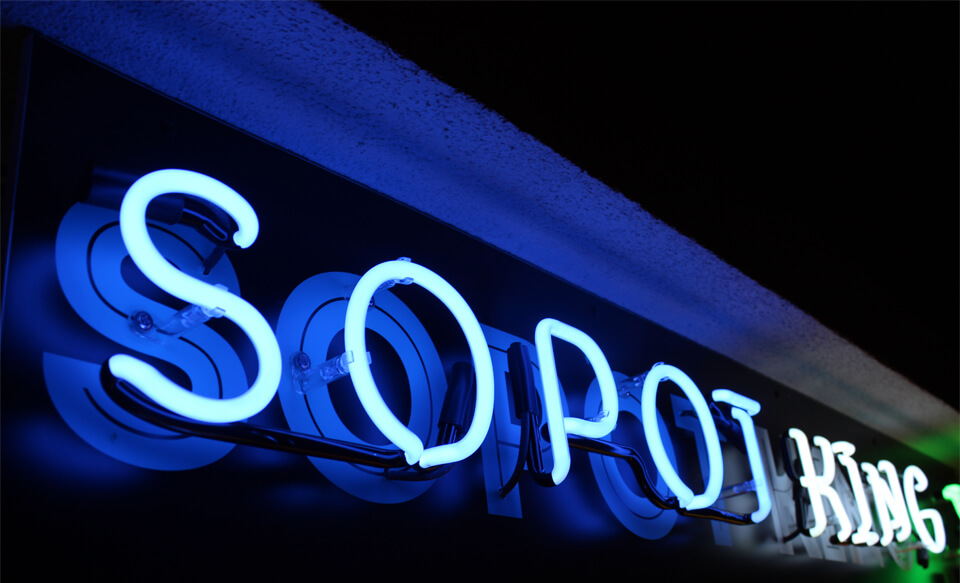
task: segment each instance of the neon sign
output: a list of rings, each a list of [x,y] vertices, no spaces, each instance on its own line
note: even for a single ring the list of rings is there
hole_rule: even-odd
[[[151,426],[153,430],[304,453],[338,486],[362,498],[383,503],[404,502],[421,494],[446,467],[464,460],[485,447],[492,426],[501,422],[504,397],[516,399],[515,410],[524,420],[516,441],[516,471],[499,485],[497,496],[507,499],[524,469],[540,486],[560,486],[571,472],[571,447],[628,463],[649,505],[683,515],[742,525],[762,523],[772,512],[771,459],[765,459],[754,418],[761,414],[761,403],[727,388],[712,390],[710,403],[690,376],[678,367],[659,362],[639,378],[613,371],[601,347],[586,332],[550,317],[538,322],[532,343],[480,324],[468,303],[442,276],[407,259],[376,264],[361,276],[339,273],[318,274],[292,292],[281,312],[276,333],[258,309],[239,297],[238,284],[223,274],[230,264],[211,260],[219,247],[173,261],[172,240],[147,223],[149,201],[168,193],[182,193],[214,205],[230,218],[223,223],[235,230],[229,243],[239,249],[251,246],[259,233],[256,213],[240,194],[213,178],[184,170],[163,170],[144,175],[130,187],[120,208],[119,221],[106,209],[71,211],[63,220],[58,242],[58,274],[72,306],[89,324],[124,346],[158,360],[200,361],[199,356],[183,357],[147,324],[162,320],[137,306],[128,294],[113,312],[94,313],[72,287],[75,279],[99,283],[98,296],[104,297],[112,269],[86,262],[89,275],[69,259],[72,248],[91,248],[94,232],[106,249],[110,230],[118,226],[123,248],[143,275],[163,291],[189,304],[168,318],[177,318],[176,335],[199,335],[207,318],[225,318],[236,324],[253,346],[257,370],[252,384],[235,371],[221,374],[210,349],[197,369],[216,367],[217,394],[202,390],[211,373],[189,371],[190,389],[144,360],[121,352],[109,358],[100,372],[103,391],[113,406]],[[829,529],[827,506],[836,518],[838,542],[868,546],[905,542],[914,533],[931,553],[945,550],[944,520],[934,508],[920,509],[916,495],[929,487],[925,474],[914,465],[904,471],[902,482],[890,461],[856,464],[854,444],[814,436],[819,463],[804,432],[794,428],[788,433],[802,471],[791,476],[807,494],[814,524],[798,521],[803,534],[816,539]],[[388,289],[416,284],[445,305],[466,341],[470,355],[462,378],[448,387],[433,344],[414,314]],[[303,372],[314,371],[304,345],[319,345],[326,356],[341,329],[344,349],[317,361],[333,362],[334,373],[317,372],[321,387],[346,374],[367,417],[390,444],[366,443],[338,417],[328,391],[308,390]],[[690,409],[691,426],[702,444],[703,488],[698,492],[678,470],[678,460],[657,405],[663,383],[676,385]],[[367,357],[371,331],[384,339],[397,353],[412,396],[409,415],[399,415],[388,402]],[[724,483],[724,457],[720,439],[743,441],[751,477],[738,490],[756,497],[756,509],[741,515],[718,506]],[[563,341],[582,353],[596,378],[580,416],[569,411],[554,352],[554,341]],[[623,412],[639,417],[653,466],[649,467],[634,448],[608,440]],[[245,421],[261,412],[278,392],[292,434],[248,425]],[[130,451],[118,452],[95,438],[96,431],[79,422],[70,425],[90,443],[127,463],[142,464]],[[843,471],[853,491],[857,508],[849,510],[833,485]],[[45,372],[52,395],[62,377],[52,359]],[[197,467],[225,454],[223,447],[179,467]],[[180,453],[165,446],[144,467],[162,467],[165,452],[176,458]],[[69,400],[58,392],[53,401],[66,419]],[[623,500],[632,496],[614,480],[609,489]],[[639,389],[639,408],[623,398],[630,389]],[[504,344],[505,361],[491,357],[494,343]],[[355,472],[356,466],[382,468],[383,474]],[[104,326],[103,320],[119,315],[125,324]],[[439,432],[432,427],[439,410],[445,420]],[[109,256],[119,266],[122,251]],[[874,508],[881,532],[875,532]]]
[[[807,493],[814,516],[814,525],[805,530],[808,536],[819,537],[824,533],[827,526],[825,503],[829,504],[840,526],[835,539],[843,544],[849,540],[855,544],[888,546],[895,539],[903,543],[911,536],[911,524],[922,543],[930,552],[939,553],[945,549],[945,532],[943,520],[938,511],[929,509],[921,511],[917,503],[917,493],[927,490],[928,480],[922,470],[912,465],[904,469],[902,490],[896,469],[890,461],[882,460],[875,465],[865,462],[860,465],[872,488],[876,513],[881,522],[881,535],[873,532],[872,510],[869,506],[856,464],[852,457],[856,448],[849,442],[832,442],[821,436],[815,436],[812,443],[820,449],[822,469],[819,473],[815,466],[808,438],[803,431],[792,427],[787,434],[795,445],[802,470],[801,474],[794,476]],[[850,514],[833,485],[836,479],[836,460],[847,470],[856,500],[856,511],[860,521],[860,527],[854,532]],[[927,526],[928,521],[933,531],[932,536]],[[881,477],[880,471],[884,472],[886,478]]]
[[[151,241],[146,222],[146,209],[151,200],[166,193],[182,193],[204,199],[227,211],[238,227],[232,240],[243,249],[254,242],[260,226],[255,211],[243,197],[221,182],[199,173],[182,170],[170,169],[149,173],[135,182],[124,197],[120,210],[120,228],[124,244],[134,262],[150,281],[171,295],[224,316],[236,323],[253,343],[258,359],[258,376],[252,386],[242,395],[228,399],[213,399],[194,394],[170,381],[152,366],[138,359],[124,355],[113,356],[109,362],[110,371],[119,378],[128,381],[156,402],[171,411],[202,421],[221,423],[242,420],[255,415],[271,401],[279,384],[281,369],[279,348],[269,325],[259,312],[236,295],[198,280],[177,269],[161,255]]]
[[[401,281],[408,285],[414,283],[430,291],[448,307],[466,336],[477,375],[475,413],[469,429],[460,441],[425,450],[419,438],[395,417],[379,393],[366,359],[354,359],[348,366],[350,377],[365,410],[377,426],[391,442],[405,452],[407,463],[425,468],[460,461],[472,455],[479,447],[485,435],[493,414],[493,372],[490,357],[480,325],[468,304],[452,286],[436,274],[425,268],[407,261],[393,261],[380,264],[369,270],[359,281],[350,296],[344,323],[346,353],[366,354],[366,313],[375,293],[384,283]]]

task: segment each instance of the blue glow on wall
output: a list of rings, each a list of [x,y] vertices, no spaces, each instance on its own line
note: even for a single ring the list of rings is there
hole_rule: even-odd
[[[99,334],[146,357],[167,363],[189,379],[197,394],[213,398],[230,397],[247,384],[242,362],[230,344],[209,328],[199,326],[188,338],[162,345],[138,336],[131,326],[130,315],[144,310],[160,321],[177,311],[160,302],[159,289],[149,297],[132,288],[122,275],[123,260],[127,257],[121,238],[117,211],[86,204],[75,204],[61,220],[57,234],[56,261],[59,286],[75,312]],[[233,449],[233,445],[188,437],[155,427],[123,411],[104,393],[100,380],[100,363],[44,352],[44,377],[48,391],[59,413],[78,434],[98,449],[122,461],[146,468],[172,470],[197,468],[220,459]],[[213,245],[191,229],[175,226],[152,228],[152,238],[168,259],[183,269],[200,274],[200,262]],[[239,291],[240,286],[230,261],[223,259],[204,279]]]
[[[399,358],[407,383],[401,388],[410,392],[410,408],[403,425],[427,443],[436,439],[435,421],[442,404],[446,381],[440,357],[426,330],[413,312],[391,293],[385,289],[377,294],[375,306],[369,309],[365,324],[367,330],[382,337]],[[316,361],[343,350],[343,341],[334,344],[344,325],[348,299],[361,276],[345,273],[326,273],[310,277],[292,291],[285,302],[278,322],[277,335],[283,355],[305,352]],[[354,391],[347,379],[323,389],[300,395],[295,389],[287,366],[278,392],[284,415],[291,428],[297,431],[353,442],[368,443],[345,424],[331,397],[333,391]],[[313,465],[335,484],[351,494],[370,501],[382,503],[406,502],[420,495],[433,485],[433,481],[418,482],[389,480],[383,475],[355,465],[318,458],[310,458]],[[392,379],[380,375],[381,359],[374,353],[370,365],[380,379],[382,393],[392,393],[384,385]],[[390,443],[383,437],[380,443]],[[358,402],[354,408],[363,408]]]

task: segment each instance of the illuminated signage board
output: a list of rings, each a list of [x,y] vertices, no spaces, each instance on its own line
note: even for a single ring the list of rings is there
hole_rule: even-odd
[[[657,564],[649,572],[693,574],[699,566],[681,562],[691,552],[725,568],[743,568],[745,556],[795,555],[817,560],[802,573],[830,574],[829,563],[908,569],[956,551],[955,475],[940,465],[730,361],[394,202],[163,99],[44,43],[38,46],[23,118],[24,136],[17,159],[17,194],[4,299],[3,345],[5,474],[18,476],[14,494],[39,509],[40,530],[62,526],[64,512],[44,511],[42,489],[81,501],[69,510],[70,524],[114,524],[110,544],[125,544],[127,528],[149,538],[142,524],[172,516],[197,529],[197,515],[246,509],[256,530],[283,528],[293,539],[319,537],[325,556],[365,557],[356,542],[380,543],[379,553],[407,561],[419,546],[451,563],[482,564],[485,549],[521,546],[559,571],[567,553],[607,551]],[[51,91],[79,70],[97,80],[66,109]],[[130,522],[130,509],[109,500],[126,496],[167,510]],[[797,572],[798,564],[766,561],[753,568]],[[65,438],[82,470],[60,460],[64,449]],[[96,483],[102,475],[113,485],[82,492],[85,479]],[[218,530],[226,546],[241,543],[228,531]],[[119,119],[117,103],[138,103]]]
[[[551,459],[549,472],[536,462],[545,452],[536,438],[509,445],[517,448],[518,466],[540,475],[539,483],[558,487],[571,471],[570,443],[598,454],[631,459],[637,469],[635,476],[654,506],[688,515],[740,524],[756,524],[767,518],[772,507],[767,471],[752,418],[761,412],[761,403],[725,388],[712,391],[713,408],[691,378],[679,368],[658,362],[640,378],[617,381],[600,346],[586,333],[551,317],[539,321],[534,332],[539,384],[530,378],[528,354],[522,352],[505,367],[494,367],[489,343],[471,307],[453,286],[436,273],[405,258],[379,263],[351,284],[343,281],[332,297],[318,288],[304,298],[294,298],[289,311],[297,312],[304,299],[318,306],[340,298],[346,304],[342,318],[329,323],[334,331],[343,331],[344,352],[332,360],[342,363],[366,415],[404,458],[394,469],[415,472],[463,461],[478,451],[494,420],[495,378],[511,378],[509,397],[528,404],[518,409],[540,416],[530,405],[535,398],[542,406]],[[304,394],[302,374],[303,344],[293,347],[305,321],[286,328],[298,333],[284,342],[285,350],[262,314],[211,276],[213,268],[202,255],[170,261],[154,245],[146,217],[151,200],[167,194],[192,197],[213,205],[209,221],[220,208],[236,227],[227,243],[242,249],[256,241],[259,222],[255,210],[239,193],[214,178],[187,170],[167,169],[151,172],[137,179],[123,195],[118,213],[78,203],[67,214],[58,232],[58,273],[62,290],[79,315],[95,330],[103,326],[102,319],[129,320],[128,329],[113,333],[116,341],[133,350],[148,342],[160,345],[153,355],[171,359],[175,340],[198,338],[189,332],[214,317],[232,320],[254,346],[257,374],[250,387],[222,387],[236,396],[206,396],[177,384],[144,360],[125,353],[112,355],[103,365],[107,385],[124,382],[170,414],[170,429],[184,428],[174,416],[209,424],[199,436],[237,443],[232,424],[259,415],[281,388],[288,394]],[[430,446],[388,406],[373,376],[366,338],[368,313],[386,296],[402,310],[388,288],[415,284],[427,290],[449,310],[466,340],[470,355],[467,384],[446,388],[443,404],[459,400],[472,408],[472,415],[460,414],[452,424],[462,434]],[[888,461],[861,464],[872,492],[873,506],[869,503],[853,443],[812,438],[821,453],[818,469],[805,432],[792,427],[787,434],[793,441],[801,469],[793,478],[805,491],[815,522],[804,534],[816,538],[826,531],[825,501],[833,508],[839,543],[888,546],[894,539],[903,544],[914,532],[927,550],[940,554],[945,548],[945,524],[936,509],[920,510],[916,496],[930,484],[924,472],[913,464],[904,470],[902,487],[897,469]],[[691,408],[706,458],[703,492],[696,493],[679,474],[660,431],[657,393],[664,381],[676,385]],[[101,298],[122,284],[121,264],[126,257],[159,289],[189,304],[161,320],[144,309],[127,309],[108,316],[90,309],[92,294],[76,291],[87,286]],[[568,342],[583,354],[596,377],[591,386],[599,396],[598,406],[579,417],[564,409],[565,393],[561,388],[553,341]],[[718,420],[746,451],[750,472],[740,491],[755,494],[757,509],[745,516],[714,509],[725,481]],[[607,441],[618,423],[620,395],[639,385],[645,444],[620,444]],[[88,433],[86,416],[99,417],[95,412],[78,413],[71,398],[62,394],[69,382],[56,365],[45,368],[48,387],[63,418],[96,448],[97,437]],[[854,533],[849,512],[834,487],[837,462],[843,466],[856,498],[859,527]],[[90,250],[113,230],[119,230],[122,246],[112,245],[113,271],[98,265],[100,255]],[[409,328],[420,325],[409,309],[395,315],[381,305],[378,310]],[[340,459],[333,440],[312,452],[316,458]],[[648,448],[654,468],[645,468],[639,455],[629,448]],[[657,474],[667,486],[663,495],[651,487],[650,476]],[[140,464],[137,450],[117,455],[123,461]],[[438,350],[424,336],[419,350]],[[882,536],[873,530],[873,513],[879,517]],[[182,464],[173,451],[163,463]],[[294,397],[285,408],[296,412],[300,402]],[[365,498],[364,492],[345,485],[347,491]],[[511,350],[522,351],[523,340],[511,344]],[[267,439],[262,447],[284,449]],[[501,483],[498,492],[502,497],[510,492]],[[535,437],[541,426],[536,421],[531,428]],[[77,274],[77,265],[85,265],[89,271]],[[86,249],[87,260],[73,256]],[[319,274],[311,279],[328,279],[332,274]],[[286,304],[279,319],[288,320]],[[426,411],[428,422],[439,420]],[[102,448],[110,456],[113,446]]]

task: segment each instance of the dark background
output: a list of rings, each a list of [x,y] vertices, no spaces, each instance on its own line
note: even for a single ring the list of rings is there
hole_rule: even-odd
[[[323,7],[498,113],[563,156],[912,381],[958,409],[958,264],[958,3],[655,3],[323,3]]]

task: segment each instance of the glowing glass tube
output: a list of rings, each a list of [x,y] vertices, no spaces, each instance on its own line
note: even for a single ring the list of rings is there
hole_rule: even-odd
[[[152,172],[138,179],[128,190],[121,204],[120,215],[121,236],[131,258],[143,274],[161,289],[174,296],[212,312],[221,313],[239,326],[251,341],[258,359],[257,377],[249,389],[239,396],[227,399],[208,398],[193,393],[171,381],[146,362],[128,355],[114,355],[107,361],[111,373],[118,378],[128,381],[157,403],[173,412],[201,421],[222,423],[242,420],[256,415],[271,401],[279,385],[282,370],[280,351],[271,327],[257,310],[241,298],[225,290],[203,282],[179,270],[162,256],[151,241],[146,222],[146,208],[153,199],[167,193],[181,193],[202,198],[220,207],[230,215],[238,226],[233,242],[244,249],[255,241],[259,227],[256,213],[247,201],[235,191],[221,182],[206,175],[185,170],[168,169]]]
[[[683,371],[673,366],[660,363],[651,368],[644,378],[641,400],[643,430],[655,465],[670,489],[677,497],[681,507],[692,510],[708,507],[716,501],[722,489],[723,475],[723,464],[718,432],[708,405],[698,387]],[[656,398],[659,385],[663,380],[669,380],[675,383],[687,397],[693,407],[700,424],[706,448],[709,468],[705,491],[695,496],[692,490],[680,477],[667,455],[657,421]]]
[[[881,460],[875,465],[865,462],[860,465],[867,477],[867,481],[871,485],[874,502],[881,527],[880,545],[886,546],[892,543],[895,537],[898,542],[904,542],[909,538],[911,531],[910,519],[896,468],[892,463],[886,460]],[[885,480],[880,474],[881,470],[887,475]]]
[[[943,488],[941,493],[944,498],[952,503],[954,510],[960,519],[960,484],[953,483],[955,484],[949,484]]]
[[[800,461],[803,474],[799,477],[800,485],[807,489],[814,516],[814,526],[809,529],[808,535],[815,538],[823,534],[827,525],[827,519],[823,502],[824,498],[831,504],[840,526],[837,539],[844,541],[852,534],[852,527],[839,495],[832,486],[835,475],[836,467],[832,445],[828,440],[820,436],[814,436],[813,443],[820,448],[822,463],[822,473],[817,475],[809,443],[806,434],[797,428],[790,428],[787,435],[794,440]]]
[[[553,459],[551,475],[554,484],[560,484],[569,472],[570,459],[567,435],[571,434],[594,438],[606,437],[615,428],[619,410],[617,387],[607,360],[597,343],[585,333],[562,322],[548,318],[539,322],[535,330],[535,342],[541,374],[547,421]],[[601,394],[601,411],[595,419],[585,419],[563,416],[560,394],[560,388],[552,342],[554,337],[572,344],[582,351],[596,374]]]
[[[724,402],[732,405],[731,412],[732,416],[740,423],[753,479],[759,508],[751,514],[751,520],[755,523],[761,523],[769,514],[772,507],[771,498],[759,446],[756,430],[752,418],[761,411],[759,402],[727,389],[715,389],[711,394],[713,400],[717,402]]]
[[[852,443],[844,441],[833,442],[832,447],[838,461],[847,471],[848,480],[853,491],[860,518],[860,526],[852,536],[852,543],[857,544],[865,544],[869,546],[876,545],[880,538],[873,530],[872,510],[869,505],[857,463],[852,457],[855,452],[855,447]]]
[[[929,483],[925,474],[919,467],[912,465],[905,468],[903,476],[906,502],[914,526],[914,530],[925,547],[932,553],[940,553],[945,550],[946,542],[946,536],[943,518],[935,508],[920,510],[917,499],[916,493],[926,491]],[[934,531],[932,537],[924,521],[929,521]]]
[[[367,310],[376,291],[387,282],[415,283],[433,294],[448,308],[460,326],[471,352],[476,379],[476,399],[473,419],[467,432],[458,442],[433,447],[425,450],[422,441],[393,414],[383,399],[373,378],[367,358],[357,359],[349,365],[350,376],[358,396],[367,414],[383,435],[404,452],[407,461],[410,465],[417,463],[424,468],[459,461],[468,457],[480,447],[492,420],[494,387],[492,362],[486,340],[474,313],[456,289],[437,274],[424,267],[409,261],[389,261],[374,266],[363,275],[351,294],[345,317],[344,330],[345,351],[363,355],[367,352],[365,335]]]

